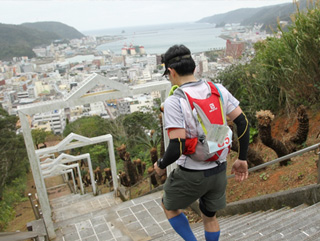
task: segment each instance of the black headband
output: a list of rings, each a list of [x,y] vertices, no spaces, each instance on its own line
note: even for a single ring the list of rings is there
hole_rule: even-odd
[[[161,55],[161,62],[165,64],[165,71],[163,75],[163,76],[169,73],[168,68],[171,64],[179,62],[183,59],[186,59],[191,58],[191,55],[189,54],[181,56],[177,56],[168,60],[167,62],[165,59],[164,55],[165,54]]]
[[[178,56],[173,58],[167,61],[163,61],[168,63],[166,64],[169,65],[173,63],[181,61],[182,59],[186,59],[191,58],[191,55],[190,54],[186,54],[188,55]]]

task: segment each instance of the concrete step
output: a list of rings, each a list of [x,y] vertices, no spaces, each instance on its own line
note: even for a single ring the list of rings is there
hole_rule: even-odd
[[[285,235],[286,239],[291,240],[294,238],[298,239],[303,240],[307,239],[311,237],[315,237],[315,235],[318,235],[318,239],[316,240],[320,240],[320,214],[318,210],[318,213],[315,213],[315,216],[307,219],[305,223],[304,221],[302,226],[293,228],[292,232],[287,235]]]
[[[318,226],[317,225],[318,228],[316,232],[317,233],[315,233],[312,235],[306,238],[305,240],[310,241],[316,241],[320,240],[320,231],[319,233],[320,227]]]
[[[295,208],[290,208],[286,207],[279,210],[271,210],[264,212],[248,213],[243,215],[236,215],[222,218],[222,220],[219,219],[221,230],[220,241],[249,240],[253,240],[257,241],[264,240],[290,240],[294,241],[309,240],[320,240],[320,203],[311,206],[301,205]],[[172,229],[165,233],[157,236],[153,236],[152,240],[160,241],[165,240],[169,241],[182,240]],[[190,225],[198,241],[205,240],[204,235],[203,224]],[[301,221],[302,218],[305,221]]]
[[[68,194],[70,195],[65,195],[61,197],[53,199],[50,199],[50,204],[52,208],[58,208],[66,206],[67,203],[71,204],[79,202],[81,202],[84,200],[89,199],[94,195],[90,194],[83,194],[85,195],[77,194]]]
[[[238,233],[240,229],[241,230],[242,230],[246,228],[251,224],[256,222],[257,220],[261,219],[261,217],[266,215],[270,212],[272,212],[272,210],[268,211],[261,211],[252,213],[248,213],[244,216],[240,217],[232,222],[225,222],[227,223],[221,222],[219,221],[220,226],[224,228],[224,229],[228,231],[225,235],[232,236],[233,234],[231,233]]]
[[[301,225],[302,220],[309,217],[317,211],[318,213],[320,209],[320,203],[317,204],[296,210],[297,209],[290,209],[289,212],[283,212],[282,215],[273,219],[269,220],[268,225],[257,227],[254,232],[248,235],[242,236],[243,237],[235,240],[247,240],[245,241],[253,240],[257,240],[261,239],[266,240],[270,237],[270,240],[277,239],[275,240],[284,238],[284,233],[288,234],[286,230],[289,230],[291,226],[297,225],[297,226]],[[294,237],[292,240],[296,240]]]
[[[62,221],[67,219],[85,214],[99,210],[102,210],[106,208],[111,207],[120,203],[122,203],[121,199],[117,197],[114,197],[114,192],[110,192],[112,193],[107,193],[102,195],[94,196],[91,194],[79,195],[79,194],[61,199],[57,202],[52,204],[53,219],[55,223],[56,222]]]
[[[107,207],[81,215],[76,216],[72,216],[72,213],[69,214],[69,218],[54,223],[56,231],[57,237],[55,241],[72,240],[126,240],[149,240],[151,237],[169,232],[172,228],[166,218],[161,207],[162,192],[158,192],[152,194],[121,203],[115,204],[111,207]]]
[[[273,232],[271,232],[266,236],[266,240],[274,240],[279,238],[280,237],[284,238],[288,240],[292,240],[297,238],[297,235],[302,234],[303,239],[299,239],[302,240],[307,237],[308,237],[308,233],[303,230],[313,224],[315,224],[320,223],[320,213],[319,211],[320,205],[316,206],[317,205],[313,205],[301,212],[296,214],[300,216],[299,217],[291,220],[288,220]]]
[[[258,229],[261,227],[265,227],[269,225],[272,220],[275,220],[281,217],[287,213],[290,212],[295,211],[308,206],[306,205],[300,205],[300,206],[293,209],[288,208],[290,207],[285,207],[281,209],[277,210],[270,210],[267,212],[262,212],[261,215],[254,219],[250,220],[246,223],[244,223],[240,226],[237,226],[237,229],[233,228],[230,229],[223,227],[226,231],[220,236],[223,237],[235,237],[235,239],[239,239],[239,237],[246,236],[248,236],[252,234]]]
[[[124,202],[120,202],[114,201],[113,193],[106,194],[94,197],[93,196],[73,197],[71,199],[67,197],[53,200],[56,205],[53,211],[56,218],[54,224],[57,236],[55,241],[76,240],[96,240],[129,241],[156,240],[160,241],[167,240],[182,240],[180,236],[175,233],[164,214],[161,205],[161,199],[164,191],[160,191],[155,193]],[[319,240],[320,212],[320,203],[311,206],[301,205],[295,208],[284,208],[277,210],[259,211],[257,212],[218,218],[221,229],[221,235],[220,240],[232,241],[237,240],[279,240],[279,239],[296,241],[305,240]],[[199,223],[190,225],[198,241],[205,240],[204,235],[204,231],[202,223]],[[66,206],[68,203],[73,205]]]

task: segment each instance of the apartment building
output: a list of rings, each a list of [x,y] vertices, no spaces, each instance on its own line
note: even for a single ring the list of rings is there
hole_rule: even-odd
[[[32,124],[35,128],[37,127],[46,126],[46,123],[49,123],[51,131],[53,131],[54,134],[62,134],[63,131],[66,125],[65,115],[63,110],[56,110],[52,112],[40,113],[33,116]]]
[[[128,114],[132,113],[130,111],[130,105],[133,101],[133,99],[128,97],[126,98],[118,99],[117,101],[117,105],[118,113],[121,114]]]

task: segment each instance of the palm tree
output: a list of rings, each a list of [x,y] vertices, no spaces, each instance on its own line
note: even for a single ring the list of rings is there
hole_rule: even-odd
[[[258,125],[260,138],[264,144],[272,149],[277,153],[278,157],[281,157],[298,150],[301,149],[302,145],[307,139],[309,128],[309,119],[305,108],[302,104],[297,111],[298,128],[295,135],[291,137],[288,141],[282,142],[272,137],[271,132],[271,123],[275,116],[269,111],[260,111],[255,114],[258,120]],[[288,159],[281,162],[280,161],[280,165],[286,165],[290,159]]]
[[[149,135],[145,133],[145,134],[144,138],[138,136],[136,139],[137,139],[138,143],[139,143],[148,147],[150,150],[151,163],[154,164],[158,159],[158,152],[157,148],[161,140],[160,136],[153,130],[151,130]],[[149,177],[151,178],[151,182],[154,187],[158,186],[157,178],[156,178],[155,174],[153,174]],[[148,168],[148,174],[150,174],[154,172],[154,170],[153,165]]]
[[[117,148],[117,150],[121,159],[124,161],[124,169],[127,176],[129,177],[130,181],[130,185],[135,185],[133,184],[137,183],[138,177],[137,169],[136,169],[134,164],[132,162],[130,157],[130,153],[126,151],[126,145],[122,144],[121,146]]]

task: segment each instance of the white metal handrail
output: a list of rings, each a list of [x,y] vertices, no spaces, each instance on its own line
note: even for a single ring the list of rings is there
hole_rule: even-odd
[[[259,170],[276,163],[289,159],[296,156],[300,155],[304,153],[318,149],[320,147],[320,143],[313,145],[289,154],[285,156],[283,156],[268,162],[251,168],[247,171],[251,172]],[[320,172],[320,153],[319,151],[318,170],[318,183],[320,183]],[[227,179],[234,177],[235,175],[233,174],[226,177],[229,178]]]

